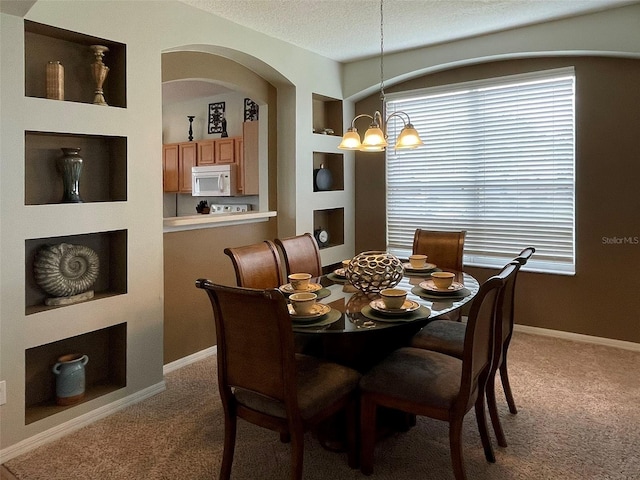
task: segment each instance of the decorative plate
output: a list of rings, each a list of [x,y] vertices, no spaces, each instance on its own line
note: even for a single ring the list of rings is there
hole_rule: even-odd
[[[464,284],[454,281],[451,286],[445,289],[441,289],[436,287],[432,279],[430,279],[420,283],[418,286],[431,293],[442,294],[449,294],[458,292],[464,288]]]
[[[420,304],[414,301],[410,300],[405,301],[401,308],[397,309],[390,309],[386,308],[382,299],[377,299],[370,302],[369,306],[377,312],[387,315],[391,315],[395,316],[404,315],[412,312],[416,310],[420,307]]]
[[[306,292],[314,293],[321,289],[322,289],[322,285],[315,283],[309,283],[307,289],[301,290],[294,290],[291,284],[289,283],[279,287],[279,290],[286,294]]]
[[[431,263],[426,263],[423,267],[415,268],[417,267],[412,267],[410,262],[405,262],[407,263],[403,263],[403,268],[408,271],[420,272],[432,270],[436,269],[437,267],[436,265]]]
[[[309,314],[297,314],[294,309],[292,305],[288,304],[289,313],[291,317],[294,321],[299,320],[316,319],[323,316],[331,311],[331,307],[327,305],[319,303],[316,303]]]
[[[300,322],[296,321],[292,321],[292,329],[300,331],[304,331],[308,329],[324,327],[332,324],[336,322],[342,318],[342,312],[335,309],[331,309],[329,313],[323,316],[318,319],[314,319],[309,321]]]

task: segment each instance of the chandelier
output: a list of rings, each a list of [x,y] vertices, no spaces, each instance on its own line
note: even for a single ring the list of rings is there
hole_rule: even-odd
[[[409,115],[401,111],[393,112],[385,120],[383,115],[385,107],[384,78],[384,33],[383,0],[380,0],[380,98],[382,106],[381,111],[375,111],[373,115],[365,114],[360,114],[354,117],[351,123],[351,127],[347,129],[338,148],[345,150],[354,150],[372,152],[384,151],[388,145],[387,138],[387,127],[391,119],[395,117],[403,121],[403,127],[396,141],[395,149],[411,149],[423,144],[417,131],[411,123]],[[356,120],[364,117],[369,118],[371,122],[362,141],[355,126]]]

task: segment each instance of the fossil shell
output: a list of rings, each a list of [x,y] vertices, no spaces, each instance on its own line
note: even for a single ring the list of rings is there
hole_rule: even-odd
[[[34,272],[35,280],[39,287],[49,294],[58,297],[77,295],[90,289],[97,279],[99,272],[99,258],[95,251],[85,246],[62,243],[57,245],[49,245],[42,248],[38,251],[34,264]]]

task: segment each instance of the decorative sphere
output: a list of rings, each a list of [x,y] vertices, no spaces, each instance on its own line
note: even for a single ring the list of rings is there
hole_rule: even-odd
[[[368,251],[356,255],[351,261],[345,272],[346,276],[350,283],[360,290],[365,293],[377,293],[384,289],[393,287],[399,283],[403,276],[403,266],[401,261],[396,257],[388,252],[380,251]]]

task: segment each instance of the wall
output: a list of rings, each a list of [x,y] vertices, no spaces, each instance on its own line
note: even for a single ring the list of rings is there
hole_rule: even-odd
[[[640,197],[637,193],[637,180],[640,176],[640,144],[636,138],[640,129],[640,60],[619,58],[589,57],[560,57],[494,62],[449,70],[425,76],[388,88],[389,92],[407,90],[538,70],[575,65],[576,78],[576,275],[570,276],[524,272],[519,276],[517,323],[526,325],[640,343],[640,334],[634,313],[640,309],[640,297],[632,294],[640,285],[630,266],[640,265],[640,244],[606,244],[602,237],[640,237],[640,225],[637,220],[640,203]],[[358,154],[356,162],[357,193],[356,206],[356,250],[385,248],[385,190],[384,184],[385,166],[383,157]],[[372,111],[379,103],[375,95],[357,104],[357,111]],[[468,267],[466,271],[484,280],[495,271]],[[620,282],[602,282],[602,272],[618,272]]]

